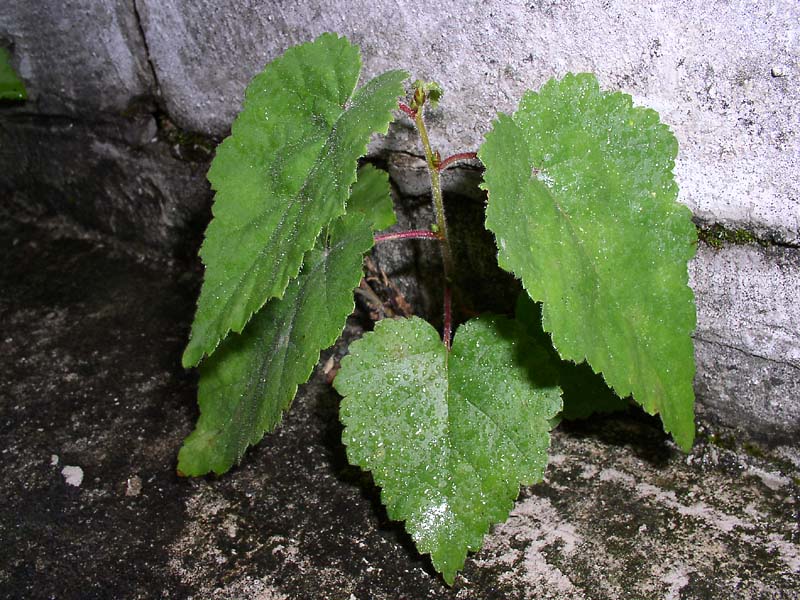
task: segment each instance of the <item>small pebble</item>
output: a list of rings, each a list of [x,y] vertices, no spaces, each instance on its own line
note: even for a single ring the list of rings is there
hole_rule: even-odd
[[[52,454],[50,458],[50,462],[51,466],[55,466],[58,465],[59,461],[59,459],[58,455]]]
[[[771,68],[771,73],[772,77],[785,77],[786,75],[785,69],[781,66],[776,65]]]
[[[64,477],[67,484],[72,486],[79,487],[83,480],[84,474],[82,468],[75,466],[65,466],[61,472]]]
[[[140,495],[142,488],[142,479],[138,476],[134,476],[127,479],[125,495],[134,497]]]

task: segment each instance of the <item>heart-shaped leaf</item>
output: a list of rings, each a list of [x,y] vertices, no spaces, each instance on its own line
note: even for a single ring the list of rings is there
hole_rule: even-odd
[[[546,464],[551,420],[561,408],[560,390],[556,387],[547,352],[530,341],[512,319],[483,316],[462,325],[457,332],[449,354],[433,326],[418,318],[382,321],[362,339],[352,344],[333,385],[344,396],[339,415],[345,426],[343,437],[350,462],[372,471],[390,518],[403,520],[421,552],[430,553],[434,566],[451,585],[469,550],[478,550],[490,525],[505,520],[519,492],[519,485],[540,481]]]
[[[363,214],[374,230],[383,230],[396,223],[396,216],[394,210],[388,173],[368,163],[358,170],[357,182],[352,186],[350,197],[347,202],[347,214],[357,212]]]

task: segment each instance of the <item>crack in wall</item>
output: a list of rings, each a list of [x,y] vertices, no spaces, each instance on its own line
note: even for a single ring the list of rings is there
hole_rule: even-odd
[[[800,367],[792,362],[782,361],[776,359],[759,353],[717,340],[712,340],[696,334],[692,337],[695,340],[706,344],[719,346],[739,353],[744,355],[762,360],[778,365],[785,366],[798,371],[798,379],[800,379]]]
[[[773,247],[793,249],[800,249],[800,244],[786,241],[779,232],[767,230],[764,234],[758,234],[745,227],[733,227],[717,221],[710,221],[696,217],[692,217],[698,233],[698,239],[711,248],[718,249],[729,246],[747,245],[752,246],[757,245],[763,248]]]
[[[153,97],[157,104],[161,105],[161,88],[155,67],[151,55],[148,42],[140,12],[138,0],[132,0],[132,5],[133,13],[142,42],[142,46],[144,50],[146,59],[154,85]]]

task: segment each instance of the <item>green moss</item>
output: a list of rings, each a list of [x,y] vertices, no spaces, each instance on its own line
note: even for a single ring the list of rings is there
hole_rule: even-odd
[[[763,247],[771,246],[771,242],[766,240],[760,239],[750,232],[744,229],[729,229],[720,224],[715,224],[710,226],[698,225],[697,227],[699,240],[716,249],[720,249],[724,244],[740,245],[757,244]]]
[[[160,138],[165,141],[172,147],[178,158],[193,161],[203,161],[210,158],[216,145],[216,141],[208,137],[198,133],[186,131],[178,127],[162,113],[157,116],[159,134]]]
[[[742,446],[743,450],[749,455],[755,458],[767,458],[762,448],[754,443],[750,442],[744,442]]]
[[[733,436],[714,433],[708,434],[708,442],[712,445],[724,449],[732,451],[736,449],[736,442]]]

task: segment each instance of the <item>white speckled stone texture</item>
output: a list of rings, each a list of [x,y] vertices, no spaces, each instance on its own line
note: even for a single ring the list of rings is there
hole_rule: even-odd
[[[800,435],[800,287],[800,250],[794,248],[762,247],[747,245],[716,249],[702,245],[692,265],[690,282],[696,294],[698,323],[695,335],[697,368],[696,389],[701,402],[701,412],[704,416],[770,437],[774,443],[781,439],[796,445]]]

